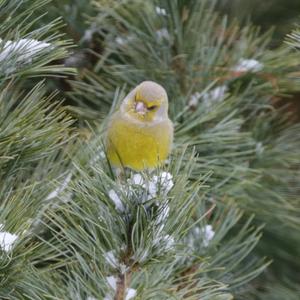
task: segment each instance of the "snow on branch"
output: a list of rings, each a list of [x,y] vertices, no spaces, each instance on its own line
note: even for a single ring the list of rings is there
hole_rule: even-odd
[[[166,9],[162,8],[158,6],[157,7],[156,5],[155,10],[157,14],[157,15],[166,16],[167,14]]]
[[[50,200],[55,198],[61,194],[66,188],[71,180],[72,176],[72,173],[68,173],[61,185],[56,188],[56,189],[49,193],[49,194],[46,198],[46,200]],[[66,201],[68,201],[67,199]]]
[[[209,224],[202,226],[197,226],[191,230],[191,236],[188,237],[188,242],[192,249],[193,248],[200,246],[201,248],[205,248],[209,247],[210,244],[215,235],[215,231],[213,230],[213,226]]]
[[[247,59],[241,58],[235,67],[233,67],[233,71],[240,72],[258,72],[262,70],[263,68],[263,64],[257,60],[253,59]]]
[[[0,247],[1,249],[6,251],[7,252],[11,250],[13,246],[13,243],[17,240],[18,236],[19,235],[12,234],[8,232],[2,231],[2,230],[4,226],[3,224],[0,224]]]
[[[188,103],[190,107],[197,107],[200,100],[201,100],[201,104],[202,104],[206,107],[210,107],[215,104],[221,102],[225,99],[226,93],[228,91],[228,87],[225,85],[221,85],[207,92],[203,93],[197,92],[192,95],[191,95],[190,99]]]
[[[109,276],[105,278],[107,279],[108,284],[114,293],[117,291],[117,278],[114,276]],[[126,288],[125,294],[125,298],[123,299],[128,300],[133,299],[136,295],[136,290],[131,288]],[[114,298],[111,294],[107,294],[104,299],[105,300],[113,300]]]
[[[228,91],[228,86],[224,84],[216,87],[206,92],[204,91],[200,92],[196,92],[190,96],[188,103],[189,107],[194,108],[198,106],[199,102],[207,108],[209,108],[213,105],[223,101],[225,98]],[[264,66],[262,63],[255,59],[247,59],[241,58],[238,62],[234,67],[230,68],[230,70],[239,73],[244,73],[251,72],[255,73],[261,71]]]
[[[11,63],[20,64],[29,64],[32,62],[32,58],[38,54],[40,54],[44,49],[50,49],[54,47],[49,43],[44,42],[33,39],[22,39],[15,41],[8,40],[6,42],[0,39],[0,61],[6,68],[6,62],[9,61],[9,65],[5,71],[6,74],[10,74],[16,70],[16,66],[12,66]]]
[[[138,173],[133,175],[130,179],[127,180],[127,184],[121,185],[120,189],[127,198],[133,195],[135,187],[141,187],[145,193],[140,200],[141,204],[149,200],[153,199],[158,196],[158,194],[166,196],[174,185],[173,178],[171,174],[167,172],[162,172],[159,176],[155,175],[150,178],[147,182],[142,176],[142,175]],[[116,209],[120,211],[120,212],[124,212],[126,209],[123,202],[122,203],[121,197],[115,190],[111,189],[108,193],[109,197],[115,205]]]
[[[146,180],[142,175],[138,173],[134,174],[124,183],[120,185],[119,192],[112,189],[108,192],[108,196],[114,204],[116,209],[121,213],[125,213],[130,214],[130,205],[127,205],[122,198],[130,199],[131,197],[138,201],[136,204],[143,204],[147,210],[151,206],[156,212],[154,216],[152,242],[150,248],[159,249],[159,252],[163,252],[172,250],[175,244],[174,237],[166,233],[164,229],[169,216],[170,208],[167,202],[161,199],[158,199],[153,202],[148,202],[158,197],[165,197],[170,192],[174,185],[173,176],[167,172],[162,172],[158,175],[154,175]],[[113,250],[105,253],[105,260],[107,264],[117,269],[125,270],[127,267],[120,263],[116,256],[117,251]],[[136,250],[138,251],[132,255],[134,260],[142,261],[146,260],[149,254],[149,250]]]

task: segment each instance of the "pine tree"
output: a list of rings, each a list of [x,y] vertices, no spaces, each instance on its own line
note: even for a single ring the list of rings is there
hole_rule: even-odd
[[[142,1],[138,0],[96,1],[2,0],[0,4],[0,77],[1,211],[0,218],[1,276],[0,299],[201,299],[214,300],[237,299],[299,299],[299,280],[299,185],[300,147],[299,120],[291,109],[290,95],[299,92],[299,31],[295,31],[276,49],[269,50],[272,32],[262,33],[254,26],[242,26],[215,12],[217,1],[178,0]],[[166,88],[170,101],[170,116],[175,126],[175,139],[172,154],[164,166],[152,172],[137,173],[129,170],[120,181],[106,157],[104,137],[107,119],[131,88],[146,79],[156,81]]]

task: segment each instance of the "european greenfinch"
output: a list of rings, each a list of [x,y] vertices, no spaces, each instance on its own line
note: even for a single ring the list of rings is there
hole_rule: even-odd
[[[154,169],[162,164],[166,159],[170,152],[173,140],[173,125],[168,116],[168,97],[164,88],[160,85],[151,81],[144,81],[136,87],[125,97],[120,106],[119,110],[114,113],[109,120],[106,141],[107,155],[111,165],[118,168],[122,167],[126,167],[137,171]]]

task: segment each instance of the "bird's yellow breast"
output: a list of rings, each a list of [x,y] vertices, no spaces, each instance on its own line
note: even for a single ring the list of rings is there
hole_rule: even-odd
[[[145,169],[152,169],[160,165],[167,157],[171,149],[173,137],[173,129],[171,121],[167,119],[156,124],[141,124],[122,117],[120,113],[116,113],[112,118],[108,127],[107,142],[107,151],[108,157],[112,165],[119,167],[124,166],[139,171]]]

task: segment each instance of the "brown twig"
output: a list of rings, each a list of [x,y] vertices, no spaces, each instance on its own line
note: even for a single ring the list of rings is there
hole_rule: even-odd
[[[124,300],[126,296],[126,292],[127,288],[130,284],[131,278],[131,272],[129,271],[127,272],[119,275],[117,283],[116,292],[115,297],[114,295],[114,300]]]

